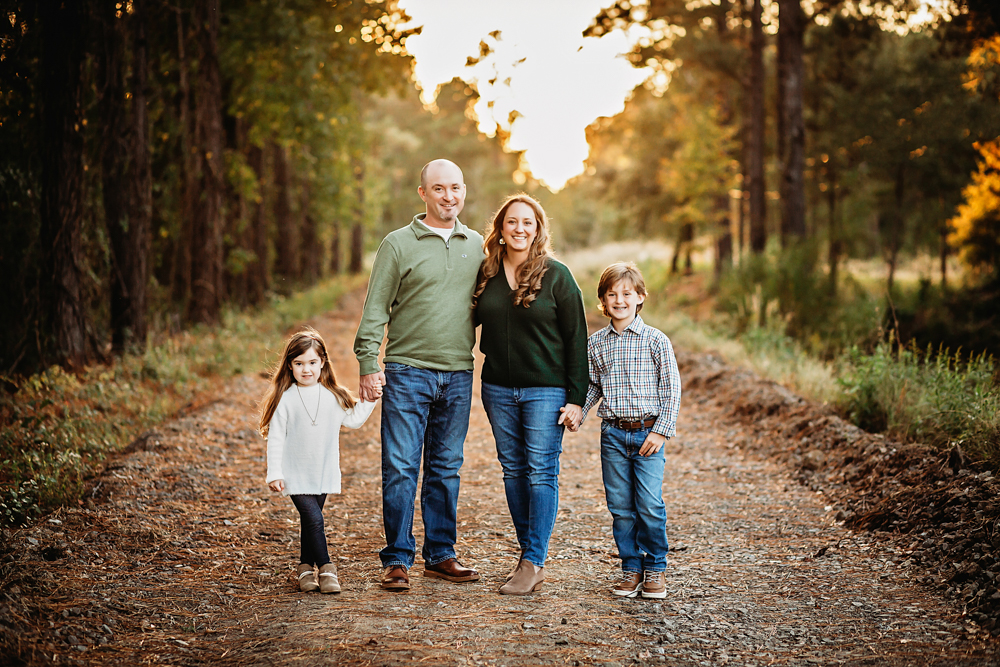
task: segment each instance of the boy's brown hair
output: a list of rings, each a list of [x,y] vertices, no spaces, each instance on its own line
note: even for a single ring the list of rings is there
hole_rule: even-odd
[[[603,272],[599,281],[597,289],[601,312],[605,317],[610,317],[604,306],[604,298],[607,292],[617,283],[624,280],[630,282],[634,290],[644,298],[647,294],[642,273],[634,262],[617,262],[607,267]],[[636,309],[637,314],[641,311],[643,304],[639,303]]]

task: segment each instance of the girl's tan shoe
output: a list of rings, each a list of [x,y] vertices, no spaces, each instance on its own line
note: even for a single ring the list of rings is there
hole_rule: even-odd
[[[313,567],[312,565],[304,564],[300,564],[296,569],[297,578],[300,590],[307,593],[317,591],[320,587],[316,580]]]
[[[509,581],[499,589],[499,594],[510,595],[528,595],[541,589],[544,578],[544,568],[537,567],[532,563],[525,560],[521,560],[516,571]]]
[[[332,563],[328,563],[320,567],[319,572],[319,588],[321,593],[341,593],[341,588],[337,574],[336,566]]]

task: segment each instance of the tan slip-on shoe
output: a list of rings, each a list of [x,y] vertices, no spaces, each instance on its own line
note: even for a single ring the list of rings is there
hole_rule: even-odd
[[[528,595],[541,589],[544,578],[544,568],[541,568],[526,560],[522,560],[519,564],[517,570],[512,578],[499,589],[499,593],[505,595]]]
[[[319,572],[319,588],[321,593],[341,593],[341,588],[337,573],[336,566],[332,563],[327,563],[320,567]]]
[[[319,585],[316,581],[313,566],[308,564],[300,564],[296,569],[297,578],[300,591],[307,593],[319,590]]]

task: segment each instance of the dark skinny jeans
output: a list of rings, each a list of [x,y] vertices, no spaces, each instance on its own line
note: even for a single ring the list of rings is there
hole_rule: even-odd
[[[320,567],[331,562],[328,551],[322,510],[326,499],[326,494],[313,495],[299,494],[289,496],[300,514],[301,530],[301,542],[300,563]]]

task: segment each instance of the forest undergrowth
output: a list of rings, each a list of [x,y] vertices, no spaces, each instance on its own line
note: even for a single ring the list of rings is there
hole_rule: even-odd
[[[271,363],[286,329],[314,314],[332,309],[344,292],[358,286],[363,277],[336,277],[289,297],[273,295],[267,306],[242,312],[226,310],[217,326],[199,325],[179,333],[155,332],[149,335],[144,350],[114,358],[109,362],[72,371],[55,366],[29,377],[4,376],[0,405],[0,525],[20,526],[59,506],[76,504],[87,480],[110,458],[127,450],[133,443],[141,444],[143,432],[166,419],[212,402],[214,386]]]

